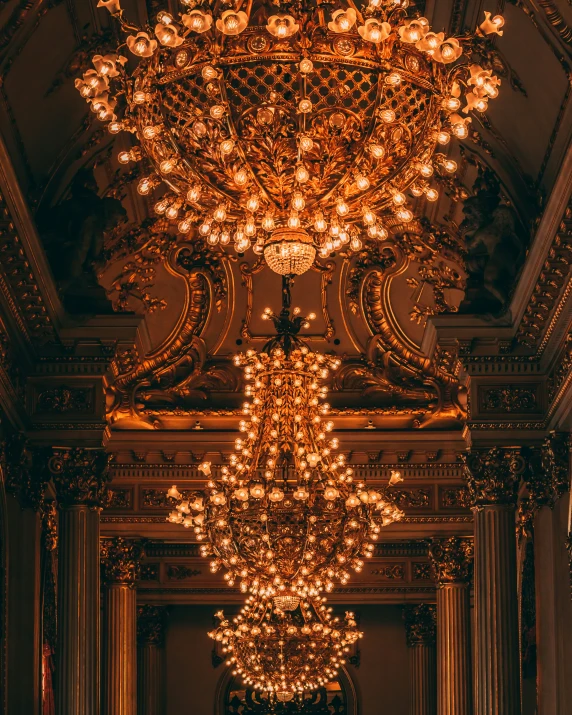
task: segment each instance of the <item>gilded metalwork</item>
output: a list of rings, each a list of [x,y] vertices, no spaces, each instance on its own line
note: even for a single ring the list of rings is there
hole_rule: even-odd
[[[383,239],[389,234],[384,222],[397,219],[404,224],[414,219],[404,191],[435,201],[439,193],[429,181],[435,170],[453,173],[457,165],[438,149],[448,144],[452,135],[465,139],[470,118],[458,113],[483,112],[498,93],[499,79],[481,64],[490,54],[485,35],[502,34],[503,17],[488,14],[472,36],[449,38],[431,31],[426,18],[408,17],[405,4],[386,1],[329,11],[301,0],[281,6],[282,12],[258,0],[243,10],[227,10],[225,3],[203,3],[182,14],[159,13],[159,24],[144,31],[126,22],[119,4],[106,5],[125,33],[127,50],[141,59],[133,72],[122,54],[95,55],[94,68],[75,81],[77,89],[112,133],[124,131],[136,134],[140,143],[118,154],[121,164],[146,159],[154,173],[141,179],[137,190],[147,196],[161,183],[169,189],[154,206],[157,213],[175,222],[183,235],[196,224],[211,246],[234,244],[239,255],[252,246],[277,273],[290,274],[307,271],[318,251],[322,258],[341,248],[360,250],[362,232]]]

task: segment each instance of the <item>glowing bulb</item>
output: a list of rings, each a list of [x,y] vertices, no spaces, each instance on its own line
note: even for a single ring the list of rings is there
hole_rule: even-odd
[[[299,164],[296,169],[295,176],[298,183],[304,183],[308,181],[310,175],[307,169],[303,164]]]
[[[256,195],[252,195],[248,200],[246,204],[247,210],[252,213],[254,213],[258,210],[259,206],[259,197]]]
[[[450,135],[449,133],[444,131],[440,131],[437,135],[437,142],[442,145],[445,145],[449,143],[450,139]]]
[[[368,178],[364,175],[362,174],[358,174],[355,179],[357,188],[361,191],[366,191],[370,186],[370,182]]]
[[[207,65],[203,67],[201,73],[204,80],[209,81],[217,78],[218,74],[217,70],[211,65]]]
[[[405,202],[406,200],[406,196],[401,192],[395,192],[392,197],[394,204],[398,206],[402,206]]]
[[[437,190],[433,188],[431,188],[426,191],[426,196],[427,200],[432,202],[437,200],[439,196],[439,194]]]
[[[396,72],[392,72],[386,76],[385,81],[388,85],[392,86],[396,86],[400,84],[402,79],[400,74]]]
[[[227,212],[225,206],[223,205],[218,205],[213,214],[213,217],[215,221],[219,222],[223,222],[225,221],[227,216]]]
[[[455,97],[448,97],[444,99],[442,104],[444,109],[454,112],[454,111],[458,110],[461,105],[461,103],[459,99]]]
[[[166,174],[172,172],[175,167],[175,161],[171,159],[166,159],[161,162],[159,166],[161,173]]]
[[[336,212],[341,216],[346,216],[349,212],[349,207],[348,205],[342,197],[339,197],[336,202]]]
[[[443,165],[446,171],[450,173],[455,173],[457,169],[457,163],[453,160],[446,160]]]
[[[262,228],[266,231],[270,232],[271,231],[275,228],[275,224],[274,217],[270,214],[266,214],[263,219],[262,222]]]
[[[248,177],[247,173],[244,169],[240,169],[235,173],[233,178],[235,183],[239,186],[243,186],[247,183],[248,179]]]
[[[295,213],[291,213],[288,219],[288,227],[293,229],[298,228],[299,228],[300,224],[300,220],[298,215]]]
[[[370,152],[374,158],[379,159],[383,158],[385,151],[384,147],[379,144],[373,143],[368,146]]]
[[[302,74],[307,74],[313,71],[314,67],[313,63],[310,59],[306,58],[305,58],[300,61],[299,66],[300,72],[304,73]]]
[[[295,192],[292,197],[291,204],[293,210],[298,212],[303,210],[305,207],[305,201],[303,196],[301,192]]]
[[[235,145],[234,141],[231,139],[227,139],[220,142],[219,146],[221,154],[224,155],[230,154],[233,150]]]
[[[355,251],[359,251],[362,247],[362,241],[357,237],[353,237],[350,241],[349,247],[350,245],[351,250]]]
[[[190,187],[187,193],[187,200],[192,203],[196,203],[199,199],[201,194],[201,189],[199,185],[195,185]]]
[[[309,136],[305,135],[301,137],[300,138],[299,142],[300,148],[303,152],[307,152],[311,150],[313,147],[313,141]]]
[[[418,168],[419,172],[423,177],[428,178],[433,174],[434,170],[432,165],[427,163],[423,163],[418,165]]]
[[[313,108],[312,102],[308,99],[303,99],[298,103],[298,108],[301,113],[308,113],[312,112],[312,108]]]
[[[213,105],[210,109],[210,114],[213,119],[220,119],[224,116],[225,112],[225,110],[224,106],[220,105]]]

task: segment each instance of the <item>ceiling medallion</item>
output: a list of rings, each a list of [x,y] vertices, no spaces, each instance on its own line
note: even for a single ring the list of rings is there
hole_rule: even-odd
[[[363,635],[358,629],[353,613],[347,611],[344,622],[331,615],[331,609],[326,607],[324,597],[280,607],[276,603],[277,599],[267,600],[250,597],[238,616],[231,621],[225,618],[222,612],[216,613],[220,625],[208,635],[222,644],[223,652],[227,657],[227,664],[233,668],[233,675],[241,676],[245,685],[259,691],[266,691],[270,696],[270,701],[290,702],[305,692],[315,690],[336,678],[340,667],[344,665],[351,646]]]
[[[323,383],[330,370],[339,368],[340,359],[311,351],[298,335],[301,328],[309,326],[309,320],[290,310],[289,278],[284,278],[283,308],[279,316],[266,309],[264,317],[273,320],[278,334],[258,353],[252,349],[236,357],[235,363],[244,367],[246,394],[252,400],[244,404],[240,429],[245,436],[236,440],[236,454],[231,455],[230,466],[222,466],[220,479],[213,476],[209,462],[200,466],[208,478],[208,496],[180,494],[174,486],[168,493],[176,505],[168,520],[194,529],[198,539],[209,541],[201,547],[203,555],[212,555],[211,570],[226,569],[224,577],[230,586],[239,581],[241,590],[263,597],[307,598],[332,590],[336,582],[347,584],[351,570],[362,571],[365,558],[371,556],[382,527],[392,523],[403,515],[391,496],[389,487],[374,489],[361,482],[354,483],[353,469],[345,464],[344,454],[335,454],[339,440],[331,435],[333,424],[327,417],[329,406],[325,401],[327,390]],[[403,481],[398,473],[394,473],[389,485]]]
[[[300,273],[308,268],[312,246],[322,258],[341,248],[358,252],[364,235],[385,240],[392,219],[404,224],[414,218],[408,195],[434,201],[439,197],[430,177],[456,172],[456,163],[445,153],[452,137],[466,138],[471,111],[483,112],[498,93],[499,79],[478,64],[486,53],[482,40],[486,34],[502,34],[503,17],[487,14],[473,35],[453,39],[432,31],[426,18],[407,16],[408,0],[372,0],[357,9],[341,0],[317,4],[306,0],[288,0],[277,4],[255,0],[247,5],[201,0],[181,0],[186,9],[175,16],[162,10],[154,24],[139,28],[126,21],[119,0],[99,0],[117,20],[125,38],[115,54],[93,57],[94,67],[76,81],[76,87],[111,133],[126,131],[134,137],[134,145],[118,154],[120,163],[143,160],[152,171],[139,181],[138,192],[146,196],[160,187],[154,210],[176,224],[180,233],[189,233],[195,226],[211,247],[231,245],[241,254],[250,248],[264,256],[304,254],[290,266]],[[309,240],[295,242],[284,238],[284,230],[301,231]],[[272,269],[284,270],[283,259],[269,263]]]

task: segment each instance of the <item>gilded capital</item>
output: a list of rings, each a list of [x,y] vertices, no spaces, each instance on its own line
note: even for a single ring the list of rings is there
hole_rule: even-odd
[[[436,605],[423,603],[414,605],[405,605],[403,614],[406,632],[407,646],[412,647],[419,645],[435,645],[436,641]]]
[[[521,477],[525,471],[526,463],[520,448],[506,447],[494,447],[488,449],[472,448],[467,450],[463,458],[470,497],[473,508],[477,508],[489,505],[516,505],[518,488]]]
[[[54,448],[48,461],[48,467],[55,484],[59,503],[66,506],[85,504],[91,507],[106,507],[109,503],[111,496],[108,486],[110,478],[108,470],[108,456],[103,449],[64,448]]]
[[[570,437],[568,433],[552,431],[544,441],[541,451],[541,461],[543,472],[548,475],[555,500],[564,494],[570,487]]]
[[[167,606],[159,606],[146,604],[137,607],[137,641],[140,646],[149,645],[159,646],[163,644],[166,626],[167,610]]]
[[[40,511],[44,505],[45,493],[51,476],[46,468],[46,450],[31,448],[23,434],[15,434],[8,437],[3,446],[2,461],[5,473],[5,485],[8,492],[14,494],[18,499],[22,508],[30,508],[36,511]]]
[[[139,576],[141,559],[144,553],[143,544],[140,540],[126,539],[119,537],[102,539],[100,551],[103,581],[107,584],[125,584],[133,588]]]
[[[429,549],[429,555],[439,586],[450,583],[467,583],[471,580],[473,569],[473,543],[471,539],[455,537],[433,539]]]

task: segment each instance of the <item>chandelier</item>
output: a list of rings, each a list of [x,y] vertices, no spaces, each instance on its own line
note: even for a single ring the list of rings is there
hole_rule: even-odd
[[[274,271],[285,274],[305,272],[318,254],[323,258],[340,249],[359,251],[364,234],[384,241],[391,227],[414,219],[411,200],[418,196],[434,202],[439,196],[434,179],[456,172],[456,163],[446,153],[452,136],[462,139],[469,135],[470,112],[485,112],[489,100],[497,97],[500,80],[478,62],[486,63],[485,34],[502,34],[503,18],[489,14],[472,35],[455,38],[431,31],[428,21],[408,10],[409,0],[370,0],[366,5],[343,0],[312,2],[308,0],[181,0],[184,9],[175,15],[162,11],[152,24],[137,28],[125,19],[118,0],[100,0],[98,7],[106,7],[118,22],[123,38],[115,53],[93,56],[93,65],[75,85],[111,133],[128,132],[134,141],[117,156],[121,164],[144,160],[151,172],[139,180],[138,193],[148,196],[161,185],[154,210],[177,225],[183,235],[197,228],[210,247],[232,245],[240,255],[252,247]]]
[[[233,675],[241,676],[244,684],[256,690],[267,692],[272,700],[288,702],[305,692],[317,689],[336,678],[340,667],[344,665],[351,646],[364,635],[358,631],[353,612],[347,612],[344,621],[332,616],[331,609],[326,607],[324,598],[300,601],[296,608],[279,608],[274,600],[257,599],[250,597],[238,616],[229,622],[221,611],[215,615],[219,621],[218,627],[208,635],[222,644],[223,653],[227,656],[227,665],[233,667]]]
[[[336,454],[339,440],[331,435],[333,424],[328,418],[327,389],[322,383],[340,364],[339,359],[311,351],[297,335],[302,327],[309,327],[309,318],[301,317],[297,308],[290,316],[289,279],[284,278],[283,309],[277,316],[267,307],[263,316],[274,321],[277,332],[260,353],[250,350],[235,358],[235,364],[243,365],[247,396],[252,400],[244,404],[240,429],[244,436],[236,440],[236,454],[231,455],[229,466],[222,466],[219,478],[214,478],[209,461],[200,467],[208,478],[208,495],[180,493],[174,485],[167,494],[176,505],[167,520],[194,529],[197,540],[208,540],[200,547],[204,556],[213,556],[210,569],[215,573],[222,565],[226,570],[224,577],[230,586],[239,580],[241,590],[264,597],[281,596],[294,598],[293,603],[332,590],[336,582],[347,584],[351,570],[362,571],[365,557],[371,557],[381,529],[404,516],[385,487],[376,490],[354,479],[353,469],[345,464],[344,454]],[[389,486],[402,481],[400,473],[393,472]]]

